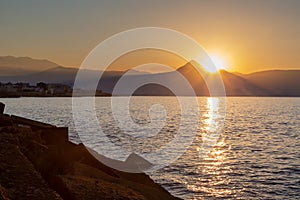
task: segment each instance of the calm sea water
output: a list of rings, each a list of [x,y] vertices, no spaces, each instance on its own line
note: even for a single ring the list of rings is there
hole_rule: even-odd
[[[223,105],[225,99],[198,98],[200,115],[199,122],[200,126],[195,136],[194,141],[188,149],[177,161],[166,167],[149,175],[174,195],[186,199],[300,199],[300,98],[265,98],[233,97],[226,99],[226,117],[223,130],[215,145],[207,156],[199,158],[199,154],[204,137],[210,132],[209,126],[222,126],[221,121],[211,119],[211,116],[218,116],[220,110],[215,109],[215,104]],[[6,103],[6,113],[17,115],[61,126],[70,126],[70,139],[75,142],[80,142],[72,121],[72,113],[71,98],[21,98],[17,99],[0,99],[0,101]],[[136,151],[150,151],[162,145],[171,141],[179,127],[180,113],[180,107],[175,97],[134,97],[130,106],[130,113],[134,121],[141,125],[151,123],[148,111],[152,104],[160,104],[165,107],[166,115],[166,122],[156,138],[146,145],[142,141],[144,137],[122,144],[129,149],[134,145]],[[122,134],[111,113],[110,98],[96,98],[96,104],[97,116],[104,131],[110,136],[112,141],[117,143],[126,139]],[[134,131],[132,135],[143,131],[143,127]],[[190,117],[194,117],[192,111]]]

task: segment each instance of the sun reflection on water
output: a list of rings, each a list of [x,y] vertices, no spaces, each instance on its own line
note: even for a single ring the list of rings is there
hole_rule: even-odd
[[[187,188],[195,193],[205,194],[204,196],[216,197],[225,198],[229,196],[233,197],[236,191],[222,186],[230,184],[230,180],[227,175],[228,173],[232,173],[233,171],[228,163],[229,163],[227,156],[231,146],[227,144],[224,136],[221,135],[219,139],[220,130],[222,132],[222,110],[219,109],[221,103],[219,98],[207,98],[206,106],[206,110],[201,119],[202,127],[199,135],[202,139],[202,146],[196,146],[196,150],[199,154],[200,160],[196,168],[196,172],[199,176],[193,178],[193,181],[188,183]],[[196,199],[198,198],[192,197]]]
[[[200,175],[197,177],[193,177],[193,181],[189,182],[186,189],[193,191],[195,193],[206,194],[203,196],[218,197],[229,197],[227,196],[233,197],[236,192],[233,188],[231,189],[224,189],[227,188],[222,186],[230,184],[231,180],[226,175],[233,172],[233,171],[228,163],[229,162],[226,156],[226,152],[230,151],[230,147],[225,142],[224,138],[221,138],[208,155],[202,159],[196,170],[196,174]]]
[[[206,157],[209,153],[211,149],[217,142],[221,133],[223,127],[224,117],[224,112],[221,108],[221,104],[225,102],[223,102],[219,99],[221,98],[210,97],[211,98],[207,98],[206,106],[206,110],[202,117],[201,122],[201,127],[200,135],[202,139],[202,146],[200,150],[199,149],[199,154],[200,158]]]

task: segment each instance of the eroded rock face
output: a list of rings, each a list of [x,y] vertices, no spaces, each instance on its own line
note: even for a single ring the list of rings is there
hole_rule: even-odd
[[[55,128],[47,129],[40,129],[34,128],[34,132],[30,127],[19,127],[15,125],[0,128],[0,199],[85,199],[176,199],[160,186],[152,181],[146,174],[133,174],[121,172],[110,168],[101,163],[91,155],[87,149],[81,144],[77,145],[66,140],[64,135],[61,138]],[[52,131],[53,138],[49,137]],[[58,128],[57,131],[62,131]]]
[[[4,199],[61,199],[61,197],[52,189],[49,186],[39,173],[35,169],[33,165],[21,151],[18,138],[12,133],[6,129],[6,131],[1,130],[0,135],[0,173],[1,195],[3,195]]]

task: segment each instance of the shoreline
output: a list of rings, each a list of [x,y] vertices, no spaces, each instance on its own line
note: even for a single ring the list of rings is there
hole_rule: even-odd
[[[113,169],[100,162],[90,154],[83,144],[77,144],[73,143],[68,140],[68,127],[58,127],[48,124],[12,115],[3,114],[5,104],[0,104],[0,143],[1,147],[0,152],[0,199],[87,199],[180,199],[173,196],[161,186],[153,181],[149,176],[143,173],[136,174],[123,172]]]

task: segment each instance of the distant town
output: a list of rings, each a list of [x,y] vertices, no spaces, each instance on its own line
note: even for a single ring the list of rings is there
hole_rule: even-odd
[[[40,82],[35,85],[30,85],[30,83],[25,83],[21,82],[15,83],[7,82],[9,83],[1,83],[0,81],[0,97],[4,98],[9,97],[63,97],[71,97],[73,93],[73,89],[71,86],[63,84],[57,83],[48,83]],[[97,90],[96,92],[84,90],[77,89],[76,94],[80,96],[110,96],[110,94],[109,93],[105,93],[100,90]]]

